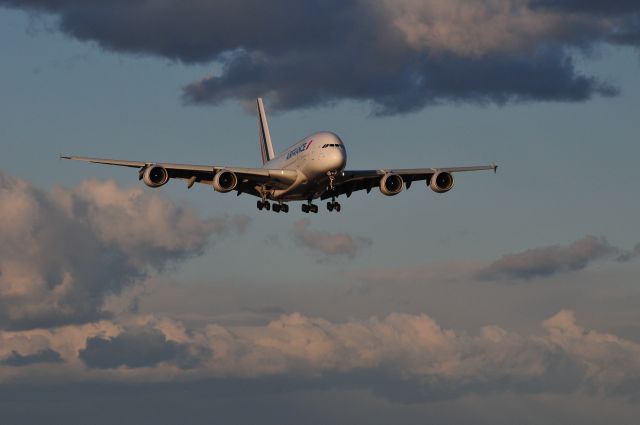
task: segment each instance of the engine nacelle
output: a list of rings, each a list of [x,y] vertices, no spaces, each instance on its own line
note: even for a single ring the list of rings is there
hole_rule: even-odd
[[[393,196],[399,194],[403,190],[403,186],[404,182],[401,176],[396,174],[387,173],[381,178],[380,183],[380,190],[384,195],[389,196]]]
[[[222,170],[216,174],[213,181],[213,186],[216,191],[223,193],[229,192],[235,189],[238,183],[238,179],[235,173],[227,170]]]
[[[438,172],[433,175],[428,183],[429,187],[436,193],[444,193],[449,191],[453,188],[454,184],[454,179],[452,173],[442,172]]]
[[[153,164],[145,168],[143,175],[143,182],[148,186],[154,188],[160,187],[166,184],[169,180],[169,173],[163,166]]]

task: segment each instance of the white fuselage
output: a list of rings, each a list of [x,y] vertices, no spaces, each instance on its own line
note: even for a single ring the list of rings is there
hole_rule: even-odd
[[[346,167],[347,155],[343,142],[336,134],[329,132],[319,132],[305,138],[287,149],[280,155],[265,164],[263,168],[268,169],[287,170],[296,171],[297,175],[296,181],[287,188],[274,191],[271,198],[281,200],[304,200],[317,198],[326,189],[330,174],[340,172]]]

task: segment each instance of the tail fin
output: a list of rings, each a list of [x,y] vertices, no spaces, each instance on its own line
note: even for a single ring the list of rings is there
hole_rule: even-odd
[[[263,102],[262,98],[258,98],[257,101],[259,133],[259,141],[261,152],[261,156],[263,165],[272,160],[275,156],[272,144],[270,133]]]

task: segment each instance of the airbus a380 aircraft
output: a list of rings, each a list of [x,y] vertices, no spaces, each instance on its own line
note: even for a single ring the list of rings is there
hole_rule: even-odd
[[[470,171],[497,170],[496,164],[482,166],[407,169],[345,170],[347,158],[346,150],[342,141],[336,134],[329,132],[319,132],[303,139],[277,156],[274,152],[263,102],[259,97],[257,101],[259,129],[259,140],[263,166],[259,168],[248,168],[205,165],[194,165],[117,160],[70,156],[61,157],[66,159],[135,168],[139,168],[139,178],[149,187],[156,188],[164,185],[172,178],[188,180],[187,187],[191,188],[196,182],[211,185],[216,191],[224,193],[236,191],[238,196],[244,193],[258,197],[257,209],[289,213],[289,201],[307,201],[301,205],[304,213],[318,213],[318,206],[312,203],[314,199],[332,199],[326,204],[329,211],[341,211],[341,205],[336,200],[341,194],[350,197],[354,191],[365,190],[369,193],[376,185],[384,195],[391,196],[397,195],[405,188],[409,188],[414,181],[425,181],[434,192],[445,193],[454,187],[453,173]]]

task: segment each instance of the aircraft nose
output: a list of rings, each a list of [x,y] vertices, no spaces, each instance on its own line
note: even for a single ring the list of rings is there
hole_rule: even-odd
[[[331,152],[329,158],[330,168],[333,170],[341,170],[345,167],[346,163],[346,156],[342,149],[336,149]]]

